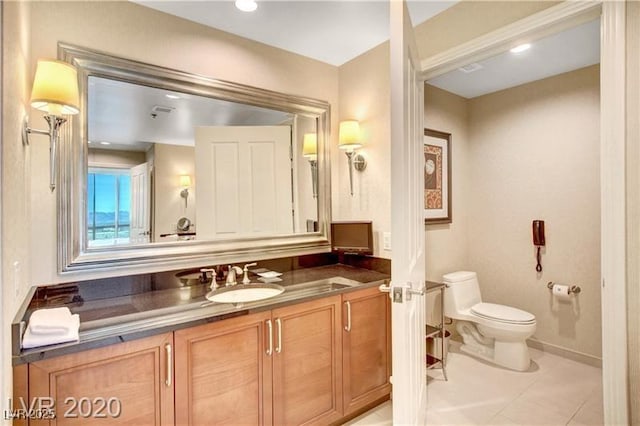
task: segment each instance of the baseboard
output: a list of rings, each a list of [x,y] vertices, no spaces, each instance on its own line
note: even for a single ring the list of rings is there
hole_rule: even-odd
[[[562,347],[552,344],[533,339],[528,339],[527,344],[529,347],[566,358],[578,362],[592,366],[602,368],[602,359],[594,356]]]
[[[578,362],[599,368],[602,368],[602,359],[594,356],[555,345],[537,340],[533,339],[527,339],[527,345],[532,348]],[[456,342],[462,344],[461,336],[452,334],[451,340]]]

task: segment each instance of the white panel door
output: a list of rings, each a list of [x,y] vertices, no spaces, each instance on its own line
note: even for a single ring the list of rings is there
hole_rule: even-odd
[[[425,301],[424,290],[425,278],[425,241],[423,207],[423,167],[424,157],[422,152],[423,116],[423,82],[419,80],[418,69],[419,62],[410,18],[404,1],[390,1],[391,117],[391,187],[392,277],[390,292],[392,297],[393,425],[426,425],[426,384]]]
[[[151,194],[150,185],[150,181],[149,164],[145,162],[130,169],[131,177],[131,200],[130,223],[130,243],[146,243],[150,242],[150,198]]]
[[[245,236],[286,234],[293,232],[291,169],[291,126],[214,126],[196,128],[195,146],[196,164],[196,183],[198,187],[198,199],[196,205],[197,229],[198,239],[225,238],[235,238]]]

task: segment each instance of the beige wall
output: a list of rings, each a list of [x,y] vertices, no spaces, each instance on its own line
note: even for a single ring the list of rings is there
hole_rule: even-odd
[[[337,126],[338,71],[336,67],[206,27],[127,2],[28,2],[31,14],[32,41],[28,77],[33,76],[36,58],[55,57],[59,41],[99,50],[123,57],[286,93],[326,100],[332,105],[332,129]],[[78,274],[59,276],[56,271],[56,225],[55,194],[49,194],[46,170],[48,148],[43,143],[31,148],[33,174],[31,178],[31,221],[32,226],[30,258],[38,259],[39,267],[33,271],[31,284],[39,284],[109,275],[108,271],[100,274]],[[34,123],[42,125],[42,119],[38,118]],[[42,115],[32,111],[34,118]],[[131,269],[130,273],[143,271]]]
[[[186,217],[197,227],[196,206],[197,184],[195,176],[195,149],[191,146],[183,146],[164,144],[154,144],[154,225],[154,241],[161,241],[160,234],[176,233],[176,225],[179,218]],[[182,189],[179,185],[179,175],[190,175],[192,181],[186,209],[184,199],[179,195]]]
[[[466,99],[429,85],[425,85],[425,127],[451,134],[452,164],[452,224],[426,225],[426,244],[427,280],[440,281],[443,274],[459,269],[468,262],[468,233],[467,222],[469,214],[468,193],[469,183],[469,149],[470,139],[469,130],[468,103]]]
[[[374,229],[374,255],[387,258],[391,257],[391,252],[382,249],[382,233],[390,231],[390,87],[389,43],[384,43],[341,66],[339,70],[339,78],[340,98],[339,102],[340,120],[355,119],[359,120],[363,139],[363,146],[358,152],[365,156],[368,164],[363,172],[354,171],[354,196],[349,195],[349,179],[347,158],[343,151],[336,149],[332,152],[332,177],[333,211],[335,220],[372,220]]]
[[[469,130],[468,101],[461,97],[429,85],[425,85],[425,127],[451,134],[452,164],[452,223],[426,226],[425,236],[426,252],[426,280],[441,281],[443,274],[457,270],[465,269],[468,264],[468,217],[470,213],[469,208],[469,149],[470,139]],[[431,293],[427,299],[427,318],[430,323],[437,323],[440,313],[440,304],[439,295]]]
[[[474,99],[469,102],[469,134],[471,138],[468,166],[469,213],[468,217],[469,269],[478,272],[483,299],[527,310],[536,316],[538,324],[534,339],[597,357],[601,357],[600,271],[599,95],[599,66],[587,68]],[[583,290],[574,305],[560,304],[552,299],[546,285],[548,281],[579,285]],[[542,257],[543,273],[536,274],[531,222],[535,219],[545,220],[547,244]]]
[[[23,147],[21,139],[21,126],[25,111],[25,107],[30,95],[29,91],[28,72],[30,52],[30,11],[27,3],[2,2],[2,9],[2,145],[2,188],[1,192],[2,202],[2,278],[1,276],[3,313],[2,370],[2,398],[0,408],[6,408],[6,397],[11,396],[11,334],[9,326],[30,284],[32,259],[29,252],[29,237],[31,226],[29,219],[30,205],[29,190],[31,177],[29,150]],[[33,145],[42,145],[48,149],[47,137],[33,135],[31,139]]]
[[[463,269],[478,271],[483,300],[517,307],[534,313],[538,322],[537,340],[597,358],[601,356],[600,267],[599,105],[599,67],[595,66],[469,100],[430,86],[425,89],[425,126],[452,133],[453,224],[427,226],[427,279],[439,280],[443,273]],[[575,305],[564,305],[552,300],[545,284],[550,281],[580,285],[583,290]],[[539,276],[535,270],[535,256],[531,233],[531,221],[535,219],[545,220],[547,245],[543,253],[543,272]],[[439,316],[439,299],[430,297],[427,304],[429,315]]]

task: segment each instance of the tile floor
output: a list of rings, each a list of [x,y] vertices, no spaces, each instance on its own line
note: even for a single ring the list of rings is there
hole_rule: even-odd
[[[428,370],[428,402],[427,425],[434,425],[524,425],[528,426],[547,425],[555,426],[560,425],[580,426],[587,425],[603,425],[601,369],[590,366],[531,348],[532,365],[529,371],[521,373],[512,371],[492,365],[460,352],[458,342],[451,342],[447,368],[449,382],[445,381],[440,370]],[[345,424],[351,426],[375,426],[392,425],[391,402],[387,402]]]

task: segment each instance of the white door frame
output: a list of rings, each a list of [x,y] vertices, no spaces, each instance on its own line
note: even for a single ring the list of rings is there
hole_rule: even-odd
[[[4,374],[7,370],[8,365],[5,365],[5,349],[11,346],[5,343],[6,330],[10,329],[9,325],[10,321],[5,321],[4,310],[5,312],[5,304],[9,303],[3,283],[3,274],[4,252],[0,246],[0,294],[3,295],[0,305],[0,370]],[[2,56],[0,56],[0,95],[4,94],[3,79],[3,63]],[[2,403],[0,407],[4,407],[5,396],[5,387],[9,386],[3,382],[0,385],[0,400]],[[2,197],[0,195],[0,242],[2,242],[2,224],[3,220]],[[3,115],[0,115],[0,147],[4,146],[2,137],[3,131]],[[2,34],[4,4],[0,4],[0,34]],[[3,182],[2,175],[2,163],[3,157],[2,152],[2,148],[0,148],[0,188]],[[1,47],[3,42],[0,42]]]
[[[627,258],[626,245],[626,190],[625,173],[630,161],[635,161],[635,168],[640,165],[638,159],[626,159],[625,154],[627,117],[639,111],[626,110],[626,46],[625,27],[626,11],[624,2],[575,2],[567,1],[547,9],[422,61],[423,80],[427,80],[469,63],[485,59],[523,42],[537,39],[569,27],[592,20],[601,14],[601,161],[601,259],[602,305],[603,389],[605,424],[629,425],[629,391],[627,381],[628,376],[626,271],[627,261],[636,265],[638,259]]]

